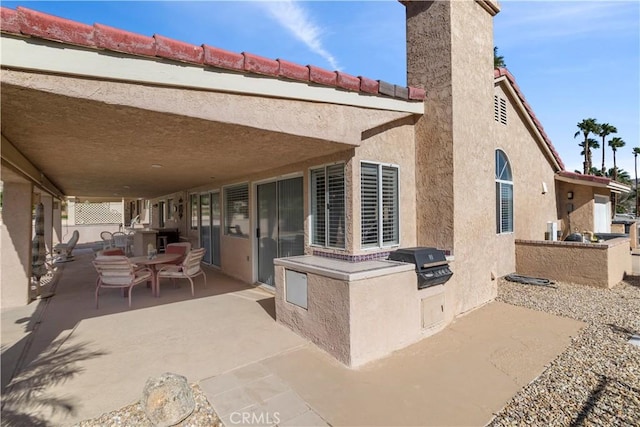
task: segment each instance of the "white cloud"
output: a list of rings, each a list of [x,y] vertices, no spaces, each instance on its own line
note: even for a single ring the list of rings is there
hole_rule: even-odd
[[[341,70],[335,57],[323,47],[322,38],[322,28],[317,25],[309,14],[307,10],[298,3],[291,0],[277,2],[264,2],[260,3],[278,23],[293,34],[297,39],[301,41],[313,52],[317,54],[327,61],[335,70]]]

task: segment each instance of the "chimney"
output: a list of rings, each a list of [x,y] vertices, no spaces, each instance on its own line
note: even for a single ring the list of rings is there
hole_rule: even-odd
[[[455,257],[455,277],[463,283],[476,284],[490,282],[490,271],[495,262],[495,253],[492,247],[495,240],[495,148],[493,136],[493,101],[494,85],[493,62],[493,17],[499,10],[497,2],[490,0],[456,0],[450,1],[400,1],[406,8],[407,78],[408,85],[425,89],[424,114],[416,125],[416,151],[417,221],[417,242],[419,246],[433,246],[450,251]],[[461,308],[474,306],[474,299],[483,299],[478,289],[474,295],[470,294]]]

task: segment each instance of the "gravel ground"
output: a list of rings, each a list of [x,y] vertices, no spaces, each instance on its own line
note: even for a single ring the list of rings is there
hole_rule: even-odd
[[[115,411],[110,412],[93,419],[85,420],[75,425],[74,427],[129,427],[133,426],[138,427],[152,427],[152,424],[146,416],[140,404],[136,403]],[[196,405],[192,414],[176,426],[178,427],[222,427],[223,425],[202,391],[197,385],[193,385],[192,388]]]
[[[571,345],[547,367],[541,375],[522,390],[497,414],[489,426],[507,426],[522,425],[545,426],[640,426],[640,347],[627,343],[633,334],[640,335],[640,278],[631,278],[609,290],[564,283],[556,283],[554,288],[501,281],[498,288],[498,300],[512,304],[584,321],[588,324],[572,341]]]

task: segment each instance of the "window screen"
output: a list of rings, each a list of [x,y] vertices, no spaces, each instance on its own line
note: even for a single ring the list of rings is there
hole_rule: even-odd
[[[225,235],[230,235],[247,238],[249,229],[249,192],[248,183],[236,186],[224,188],[225,214]]]
[[[513,232],[514,228],[513,221],[514,216],[513,205],[513,185],[511,168],[506,154],[500,150],[496,150],[495,164],[496,168],[496,231],[498,234],[503,233]]]

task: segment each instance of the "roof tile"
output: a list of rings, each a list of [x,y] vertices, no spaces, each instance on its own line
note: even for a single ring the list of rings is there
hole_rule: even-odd
[[[305,66],[280,59],[274,60],[249,53],[237,53],[205,45],[197,46],[168,38],[157,34],[151,37],[129,32],[97,23],[92,26],[20,7],[16,10],[0,7],[0,31],[52,40],[63,43],[85,46],[150,57],[160,57],[174,60],[243,72],[255,73],[301,81],[310,81],[322,85],[377,95],[382,94],[406,100],[423,100],[425,95],[424,90],[417,88],[396,86],[364,77],[356,77],[340,71],[332,71],[311,65]],[[499,78],[501,70],[495,70],[494,75]]]
[[[426,96],[426,94],[425,90],[421,88],[409,87],[408,88],[408,96],[410,100],[424,100]]]
[[[395,96],[395,87],[394,85],[381,80],[379,82],[379,93],[392,97]]]
[[[156,55],[165,58],[185,62],[201,64],[203,63],[204,53],[202,46],[198,46],[179,41],[156,34],[153,36],[156,44]]]
[[[277,59],[279,66],[279,70],[278,74],[282,77],[294,80],[309,81],[309,68],[305,66],[280,59]]]
[[[279,67],[278,61],[266,58],[256,55],[249,53],[243,52],[244,58],[244,70],[260,74],[276,76],[278,75]]]
[[[0,31],[5,32],[11,33],[18,34],[20,33],[20,29],[18,13],[16,10],[11,9],[3,7],[0,7]]]
[[[378,94],[379,83],[375,80],[361,76],[359,76],[360,82],[360,90],[363,92],[374,94]]]
[[[244,71],[244,56],[241,54],[206,45],[203,45],[204,55],[203,62],[207,65],[231,70]]]
[[[115,51],[146,56],[156,56],[156,44],[154,38],[126,31],[96,23],[94,24],[96,45],[101,48]]]
[[[359,78],[343,72],[337,70],[337,79],[336,83],[338,87],[348,90],[355,91],[360,91],[360,80]]]
[[[93,27],[88,25],[36,11],[22,7],[17,8],[20,31],[23,34],[66,43],[85,46],[94,46],[93,32]]]
[[[324,85],[333,86],[337,86],[337,75],[335,71],[331,71],[312,65],[308,65],[310,72],[310,81],[320,84]]]

